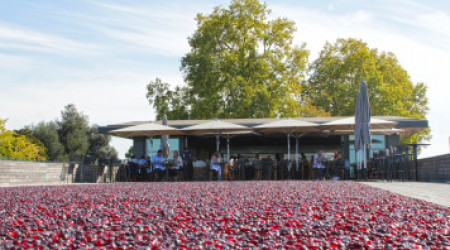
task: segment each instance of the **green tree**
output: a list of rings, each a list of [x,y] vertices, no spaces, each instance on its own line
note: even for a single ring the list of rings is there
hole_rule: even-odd
[[[125,156],[127,159],[131,158],[131,157],[133,154],[134,150],[134,146],[133,145],[131,146],[130,147],[128,151],[125,155]]]
[[[64,150],[67,155],[85,155],[88,149],[89,144],[88,139],[88,133],[90,129],[88,122],[88,117],[82,113],[77,110],[74,104],[66,105],[61,113],[61,120],[57,121],[59,129],[59,137],[61,142],[64,147]]]
[[[189,101],[186,88],[182,88],[178,86],[174,90],[170,90],[168,83],[163,83],[160,78],[156,78],[155,81],[150,82],[147,86],[147,98],[150,104],[156,108],[157,118],[158,120],[162,119],[163,115],[166,114],[168,119],[172,120],[177,119],[189,119],[189,110],[188,112]]]
[[[16,133],[18,132],[7,130],[5,129],[6,120],[0,119],[0,157],[14,158],[18,159],[39,160],[47,160],[46,150],[45,146],[39,140],[28,134],[27,135]]]
[[[89,133],[89,146],[87,152],[87,154],[91,155],[98,159],[101,158],[111,158],[116,159],[118,158],[118,154],[116,150],[112,147],[109,145],[111,138],[111,136],[107,134],[100,134],[98,130],[98,126],[97,125],[93,125],[90,130]]]
[[[148,92],[147,97],[149,101],[156,109],[158,118],[167,113],[170,120],[171,113],[179,119],[190,118],[194,119],[211,118],[243,118],[296,116],[322,112],[309,105],[302,106],[301,94],[302,90],[302,83],[305,79],[309,52],[305,48],[305,44],[298,46],[293,45],[293,34],[296,29],[293,22],[285,18],[269,18],[270,11],[265,4],[261,4],[256,0],[233,0],[228,8],[216,7],[210,15],[197,14],[197,31],[189,38],[190,52],[183,57],[181,67],[187,86],[183,88],[177,87],[174,91],[170,90],[167,83],[162,83],[159,78],[147,86]]]
[[[422,83],[413,84],[406,70],[402,68],[394,54],[390,52],[380,52],[376,49],[370,48],[363,40],[349,39],[338,39],[335,44],[326,43],[318,58],[310,66],[310,77],[306,89],[306,95],[310,98],[311,104],[334,116],[347,116],[354,115],[356,95],[361,81],[366,80],[372,115],[389,115],[424,119],[428,109],[426,94],[426,85]],[[428,137],[429,129],[407,139],[403,142],[419,141]]]
[[[52,121],[48,122],[41,121],[35,126],[30,126],[31,134],[40,140],[46,146],[47,150],[48,160],[53,161],[63,161],[67,160],[67,156],[64,151],[64,148],[59,139],[58,131],[59,129],[57,123]]]

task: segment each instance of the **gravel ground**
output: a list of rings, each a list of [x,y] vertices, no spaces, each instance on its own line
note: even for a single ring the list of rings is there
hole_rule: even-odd
[[[448,249],[450,245],[450,208],[356,182],[346,181],[251,181],[247,182],[192,182],[126,183],[36,187],[22,187],[0,188],[0,249],[135,249],[141,247],[145,249],[247,249],[405,249]]]

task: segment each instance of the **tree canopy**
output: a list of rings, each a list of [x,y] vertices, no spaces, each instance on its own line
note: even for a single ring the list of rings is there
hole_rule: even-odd
[[[46,150],[45,146],[37,139],[27,134],[20,134],[14,131],[8,130],[5,128],[6,120],[0,119],[0,157],[33,160],[47,160]]]
[[[296,30],[294,23],[286,18],[270,18],[270,9],[256,0],[232,0],[228,7],[216,7],[210,15],[197,14],[197,28],[193,35],[188,39],[191,49],[181,60],[181,68],[186,85],[171,89],[169,84],[158,78],[147,85],[147,99],[156,110],[158,120],[166,113],[169,119],[253,118],[270,117],[326,116],[349,116],[354,115],[356,95],[359,90],[360,82],[364,79],[367,83],[372,115],[389,115],[425,119],[428,109],[426,94],[427,86],[423,83],[413,84],[407,72],[400,64],[392,52],[381,52],[361,40],[351,39],[339,39],[334,43],[327,42],[317,58],[308,66],[308,53],[304,43],[297,45],[293,44],[293,35]],[[430,134],[428,129],[408,138],[408,142],[419,142]]]
[[[74,104],[66,105],[61,113],[61,120],[57,121],[59,129],[59,137],[67,155],[85,155],[87,151],[88,147],[88,133],[90,129],[88,120],[87,116],[77,110]]]
[[[117,152],[114,148],[109,145],[111,140],[111,136],[107,134],[100,134],[98,130],[98,126],[94,124],[91,128],[88,135],[88,142],[89,146],[87,152],[88,155],[94,156],[97,158],[114,158],[114,159],[118,157],[118,153]]]
[[[426,94],[426,85],[422,83],[413,84],[406,70],[402,68],[394,54],[390,52],[380,52],[376,49],[370,48],[363,40],[349,39],[338,39],[334,44],[326,43],[319,56],[310,67],[311,74],[306,89],[306,95],[310,97],[311,104],[334,116],[349,116],[354,115],[356,95],[361,81],[366,80],[372,115],[389,116],[389,115],[424,119],[428,110]],[[427,130],[421,134],[428,134]]]
[[[100,134],[96,125],[89,126],[88,116],[77,110],[75,104],[69,104],[62,110],[60,119],[55,121],[46,122],[42,121],[36,125],[25,127],[24,131],[29,130],[31,135],[39,139],[47,149],[48,159],[52,161],[67,161],[70,156],[78,156],[89,155],[95,158],[118,158],[117,152],[110,144],[111,136],[106,134]]]
[[[147,97],[149,101],[156,109],[158,118],[165,114],[171,119],[241,118],[276,117],[307,115],[315,115],[321,112],[308,105],[302,106],[301,94],[302,90],[302,83],[306,79],[308,57],[309,53],[305,48],[305,43],[298,46],[293,44],[293,34],[296,29],[293,22],[285,18],[269,19],[270,10],[264,5],[255,0],[233,0],[228,8],[216,7],[212,13],[207,15],[198,14],[196,19],[197,23],[197,31],[189,38],[190,52],[183,57],[181,67],[187,86],[170,90],[168,84],[156,79],[147,86],[148,92]]]
[[[58,131],[59,129],[57,123],[52,121],[48,122],[41,121],[35,126],[29,127],[32,135],[42,141],[47,149],[48,160],[53,161],[63,161],[68,159],[63,146],[59,139]]]

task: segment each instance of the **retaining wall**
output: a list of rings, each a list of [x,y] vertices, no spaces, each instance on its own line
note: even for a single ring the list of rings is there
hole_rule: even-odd
[[[434,156],[436,157],[423,158],[418,160],[418,181],[435,182],[450,182],[450,154],[444,154],[446,155]],[[411,169],[411,176],[415,176],[415,169],[414,164]],[[411,179],[414,180],[414,177]]]
[[[65,163],[47,163],[0,160],[0,187],[19,186],[44,185],[57,185],[75,183],[91,183],[114,182],[120,179],[119,170],[121,166],[115,165],[111,167],[107,166],[97,166],[81,164]]]

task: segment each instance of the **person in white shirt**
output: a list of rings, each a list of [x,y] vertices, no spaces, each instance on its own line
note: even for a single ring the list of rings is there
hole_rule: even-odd
[[[153,156],[151,162],[153,165],[153,171],[156,175],[155,181],[160,181],[165,174],[166,172],[166,168],[167,167],[163,166],[164,159],[163,152],[160,148],[160,150],[158,150],[157,154]]]
[[[183,169],[183,162],[181,156],[180,157],[177,150],[174,150],[173,153],[173,164],[171,168],[169,170],[169,175],[173,177],[174,177],[175,181],[177,178],[175,177],[178,177],[179,170]]]
[[[220,180],[222,177],[222,169],[219,163],[220,163],[220,153],[218,152],[214,154],[213,155],[211,159],[211,164],[210,169],[217,172],[218,174],[218,179]]]
[[[316,171],[316,179],[324,179],[325,175],[326,167],[324,164],[325,158],[323,154],[323,150],[321,149],[320,149],[317,154],[314,155],[314,163],[313,167]]]
[[[173,153],[173,165],[171,169],[174,169],[179,170],[183,168],[183,161],[181,157],[181,155],[180,157],[177,150],[174,150]]]

